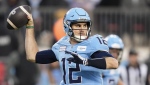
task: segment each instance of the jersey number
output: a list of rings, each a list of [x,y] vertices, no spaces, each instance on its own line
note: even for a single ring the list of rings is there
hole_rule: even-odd
[[[81,83],[81,76],[78,76],[77,79],[72,79],[72,76],[73,72],[79,72],[80,70],[79,64],[76,64],[76,68],[69,68],[69,83]],[[66,85],[66,76],[65,78],[66,74],[65,65],[65,60],[67,59],[63,58],[62,57],[62,61],[63,65],[62,63],[63,67],[63,72],[64,72],[63,76],[63,80]]]
[[[103,44],[107,45],[107,42],[101,37],[95,37],[99,40],[100,44]]]

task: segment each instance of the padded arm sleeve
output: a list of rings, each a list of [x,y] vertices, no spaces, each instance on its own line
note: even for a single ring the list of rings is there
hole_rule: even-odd
[[[41,51],[37,52],[36,57],[36,63],[43,64],[54,63],[52,62],[58,61],[56,58],[56,57],[53,51],[51,50],[43,50],[45,51]]]

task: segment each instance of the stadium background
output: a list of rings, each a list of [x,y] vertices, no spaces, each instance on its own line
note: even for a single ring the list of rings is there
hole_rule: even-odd
[[[39,50],[48,49],[53,45],[51,44],[55,43],[60,37],[62,32],[61,28],[62,24],[60,23],[64,15],[69,8],[74,7],[83,7],[87,11],[88,11],[90,15],[93,22],[92,25],[92,35],[97,33],[104,36],[104,37],[110,34],[117,34],[122,38],[125,45],[125,48],[123,52],[123,61],[128,60],[128,53],[130,49],[134,49],[138,52],[139,56],[139,62],[149,63],[150,59],[149,60],[150,54],[150,0],[93,0],[0,0],[0,62],[1,60],[0,67],[0,78],[3,82],[7,83],[7,82],[11,85],[49,85],[48,81],[54,82],[58,82],[55,79],[61,80],[60,76],[58,75],[59,71],[54,69],[57,68],[57,64],[47,65],[39,65],[31,63],[25,60],[24,39],[25,29],[24,27],[16,31],[12,30],[8,30],[6,27],[6,19],[10,11],[14,8],[20,5],[24,5],[26,4],[31,6],[35,24],[35,36],[39,46]],[[10,37],[12,42],[7,45],[5,43],[9,41],[8,38]],[[45,84],[41,83],[44,81]],[[53,79],[48,79],[51,78],[53,77]]]

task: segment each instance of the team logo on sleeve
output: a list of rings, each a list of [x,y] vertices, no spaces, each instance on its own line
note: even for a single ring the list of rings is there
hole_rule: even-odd
[[[61,53],[61,51],[65,51],[66,50],[66,46],[61,46],[59,50]]]
[[[87,46],[78,46],[77,49],[77,51],[86,51]]]

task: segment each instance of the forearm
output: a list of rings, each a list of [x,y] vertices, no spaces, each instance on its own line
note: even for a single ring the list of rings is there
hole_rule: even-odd
[[[98,59],[88,59],[88,64],[86,65],[94,67],[101,69],[106,69],[106,62],[104,58],[98,58],[100,59],[96,58]]]
[[[30,29],[26,29],[26,33],[25,42],[25,47],[27,58],[27,60],[34,62],[35,62],[35,58],[36,54],[38,51],[38,47],[34,37],[34,29],[32,28]]]
[[[91,55],[92,60],[91,58],[88,62],[90,64],[88,65],[101,69],[111,69],[119,67],[118,66],[118,62],[115,58],[114,59],[112,55],[107,52],[103,51],[98,51],[94,53]]]
[[[108,57],[104,58],[100,58],[92,59],[88,59],[88,66],[92,66],[100,69],[114,69],[118,67],[118,63],[117,60],[111,57]]]

